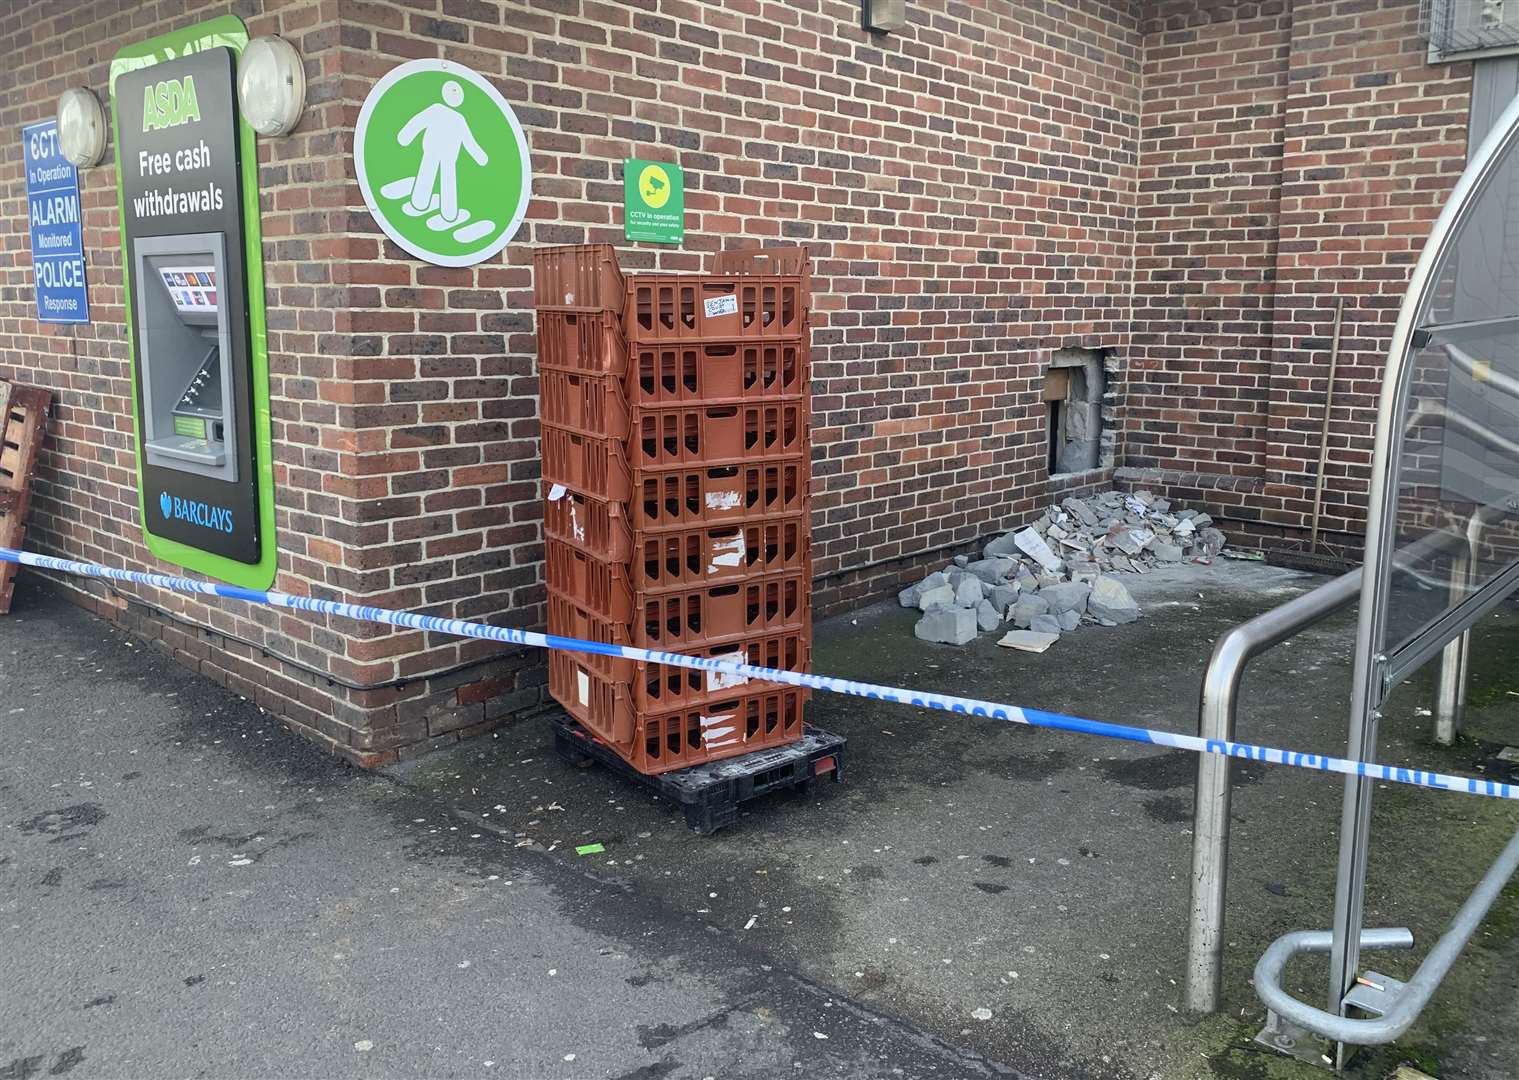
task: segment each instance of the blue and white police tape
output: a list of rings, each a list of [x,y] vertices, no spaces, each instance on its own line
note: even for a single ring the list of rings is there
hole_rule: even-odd
[[[1502,782],[1278,749],[1254,744],[1219,740],[1092,720],[994,702],[757,666],[728,660],[669,653],[380,608],[251,589],[77,562],[0,547],[0,561],[83,576],[122,581],[191,594],[206,595],[413,629],[540,648],[595,654],[695,669],[931,709],[1267,763],[1365,777],[1415,786],[1519,801],[1519,785]]]

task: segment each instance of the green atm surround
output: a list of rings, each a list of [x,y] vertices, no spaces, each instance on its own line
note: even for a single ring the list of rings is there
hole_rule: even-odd
[[[160,559],[244,588],[265,589],[272,585],[276,573],[277,554],[267,341],[256,141],[253,129],[236,113],[234,68],[233,108],[242,241],[228,236],[224,256],[228,264],[242,271],[240,295],[223,297],[225,303],[241,302],[246,334],[247,401],[228,402],[252,429],[240,434],[247,442],[250,475],[238,477],[238,469],[180,466],[208,477],[218,472],[246,487],[257,509],[253,520],[239,525],[257,531],[251,536],[254,553],[246,560],[206,550],[188,541],[157,534],[149,523],[156,519],[149,503],[161,496],[148,490],[148,435],[143,413],[144,372],[141,368],[139,318],[133,307],[133,292],[150,284],[138,278],[127,219],[127,174],[124,167],[116,90],[119,76],[168,61],[183,60],[195,54],[225,48],[238,58],[250,38],[240,18],[229,14],[122,48],[111,61],[110,73],[112,138],[117,172],[119,220],[121,224],[126,323],[132,366],[132,395],[136,440],[139,518],[147,548]],[[174,425],[188,422],[175,413]],[[161,466],[163,454],[154,454]]]

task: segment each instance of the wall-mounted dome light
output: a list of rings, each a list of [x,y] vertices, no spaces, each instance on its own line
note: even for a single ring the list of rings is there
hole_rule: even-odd
[[[238,98],[243,117],[257,133],[267,136],[282,136],[292,131],[299,121],[305,106],[306,82],[302,59],[292,44],[277,36],[262,36],[250,40],[244,48],[238,63]]]
[[[77,167],[91,167],[99,163],[105,151],[107,124],[103,108],[94,94],[88,89],[76,87],[65,90],[59,98],[57,109],[57,129],[60,153]]]
[[[861,22],[864,29],[876,33],[884,33],[903,30],[907,23],[906,0],[861,0]]]

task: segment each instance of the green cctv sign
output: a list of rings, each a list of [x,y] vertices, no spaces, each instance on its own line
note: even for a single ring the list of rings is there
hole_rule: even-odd
[[[681,243],[684,237],[684,174],[680,166],[628,158],[624,164],[624,232],[626,240],[676,244]]]
[[[364,101],[355,133],[355,167],[366,206],[387,236],[413,256],[441,266],[468,266],[493,257],[514,236],[526,212],[531,192],[531,166],[526,139],[515,113],[493,85],[474,71],[446,60],[413,60],[394,69],[377,81]]]

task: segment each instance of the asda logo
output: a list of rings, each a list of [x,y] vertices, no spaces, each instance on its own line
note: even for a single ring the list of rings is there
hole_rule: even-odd
[[[144,133],[200,121],[201,117],[193,77],[187,75],[182,83],[177,79],[171,79],[144,86],[143,120],[142,129]]]
[[[212,506],[207,503],[183,499],[162,491],[159,498],[159,506],[164,520],[185,522],[201,527],[228,534],[233,533],[233,514],[230,509]]]

